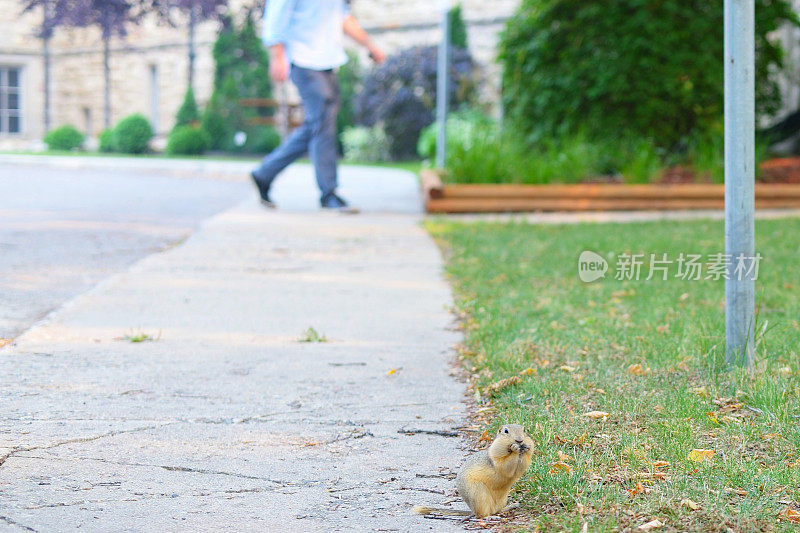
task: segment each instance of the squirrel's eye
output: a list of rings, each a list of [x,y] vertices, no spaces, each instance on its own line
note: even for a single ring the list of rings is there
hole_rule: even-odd
[[[507,434],[509,433],[508,428],[504,428],[503,432]]]

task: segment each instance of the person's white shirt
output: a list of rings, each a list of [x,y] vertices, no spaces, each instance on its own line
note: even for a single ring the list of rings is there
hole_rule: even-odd
[[[305,68],[316,70],[325,70],[337,68],[348,61],[343,44],[344,39],[343,26],[344,20],[349,12],[346,0],[268,0],[265,8],[262,29],[262,40],[267,47],[283,43],[289,63]]]

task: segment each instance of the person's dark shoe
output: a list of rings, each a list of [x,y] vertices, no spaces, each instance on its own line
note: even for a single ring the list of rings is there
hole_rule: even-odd
[[[276,208],[276,204],[270,199],[269,194],[269,186],[263,185],[261,181],[257,177],[254,172],[250,173],[252,179],[258,190],[260,198],[261,203],[263,206],[271,209]]]
[[[327,210],[331,210],[346,213],[354,214],[360,211],[356,208],[351,206],[344,200],[334,193],[330,193],[324,196],[323,196],[320,202],[321,208]]]

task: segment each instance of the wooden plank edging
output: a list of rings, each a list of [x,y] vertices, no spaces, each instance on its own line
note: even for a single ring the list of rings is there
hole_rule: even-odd
[[[718,209],[724,208],[724,186],[720,184],[582,184],[525,185],[507,184],[443,184],[439,172],[425,168],[420,175],[426,211],[432,213],[555,211],[663,210]],[[800,184],[758,183],[755,188],[756,208],[800,208]]]

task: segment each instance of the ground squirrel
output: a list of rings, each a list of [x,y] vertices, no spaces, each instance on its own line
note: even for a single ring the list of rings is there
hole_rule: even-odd
[[[526,434],[523,426],[514,424],[503,425],[489,448],[476,453],[469,457],[456,476],[456,484],[459,495],[463,498],[475,516],[481,518],[495,514],[503,510],[506,506],[511,487],[525,472],[531,464],[533,440]],[[468,516],[470,512],[417,506],[412,510],[419,514],[430,514]]]

